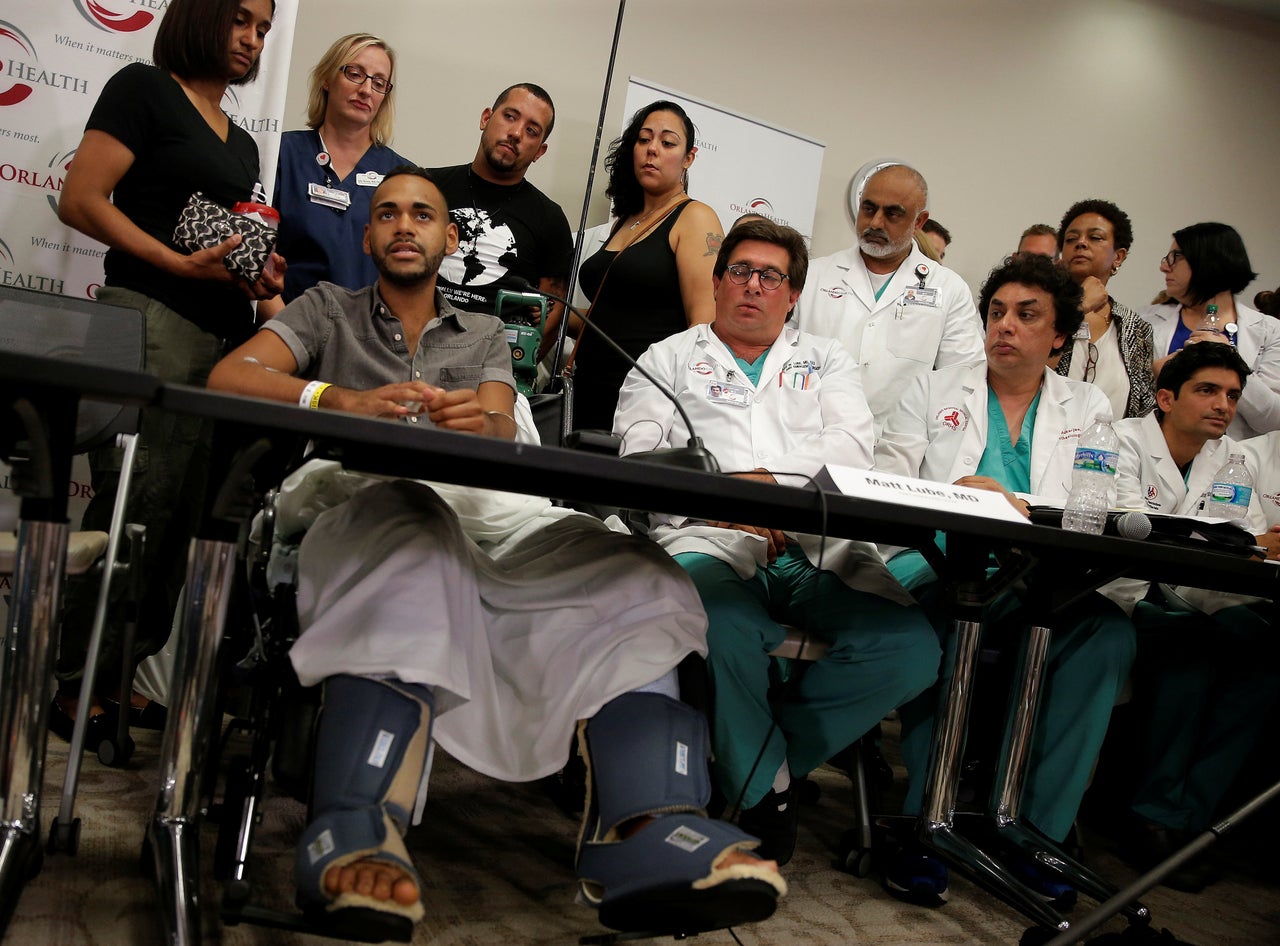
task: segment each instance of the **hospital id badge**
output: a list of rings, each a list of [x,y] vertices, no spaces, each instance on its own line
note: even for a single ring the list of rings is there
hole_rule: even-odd
[[[349,208],[351,201],[351,197],[347,192],[312,182],[308,184],[308,192],[309,198],[312,202],[338,210],[345,210]]]
[[[937,297],[938,289],[934,287],[909,287],[904,292],[902,303],[906,305],[918,305],[932,307],[938,307]]]
[[[751,391],[746,386],[724,382],[710,381],[707,388],[707,398],[711,403],[722,404],[738,407],[748,407],[750,403]]]

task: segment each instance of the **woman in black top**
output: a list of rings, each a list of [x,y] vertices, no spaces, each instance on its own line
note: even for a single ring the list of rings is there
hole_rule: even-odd
[[[172,0],[158,28],[153,53],[156,67],[131,63],[109,80],[94,107],[62,189],[58,214],[65,223],[106,244],[105,281],[98,300],[139,309],[146,319],[145,369],[167,381],[202,385],[227,343],[237,344],[254,331],[251,301],[279,293],[280,276],[264,276],[253,286],[232,276],[222,260],[240,242],[238,235],[213,248],[186,255],[171,240],[181,211],[194,191],[223,206],[249,200],[259,179],[258,153],[253,139],[220,109],[226,87],[253,81],[274,10],[274,0]],[[146,410],[141,419],[141,445],[126,516],[147,529],[136,657],[157,651],[168,636],[207,463],[209,432],[201,421]],[[59,678],[69,682],[82,674],[95,593],[70,595],[59,656]],[[84,516],[85,528],[107,528],[119,478],[119,451],[105,449],[89,456],[95,493]],[[118,676],[120,618],[112,612],[100,662],[104,692]],[[58,693],[50,727],[68,732],[77,701]],[[92,751],[108,727],[101,708],[93,708],[86,748]],[[158,724],[160,718],[136,694],[132,715]]]
[[[708,323],[714,320],[712,269],[723,235],[717,213],[704,203],[687,199],[688,170],[696,156],[694,125],[676,102],[659,101],[637,111],[621,137],[613,142],[605,162],[615,223],[610,239],[600,251],[582,264],[579,281],[586,296],[594,300],[590,318],[636,359],[653,343],[698,323]],[[611,429],[619,391],[630,365],[588,333],[578,333],[582,353],[575,359],[574,423],[577,428]]]

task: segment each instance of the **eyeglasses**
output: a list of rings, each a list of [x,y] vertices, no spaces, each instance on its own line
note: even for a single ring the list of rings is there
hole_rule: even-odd
[[[749,283],[753,274],[757,274],[761,288],[770,291],[777,290],[788,276],[771,269],[753,268],[745,264],[738,263],[726,266],[726,272],[733,283],[740,285],[745,285]]]
[[[351,82],[357,86],[361,86],[367,79],[374,93],[386,95],[394,88],[393,83],[383,78],[370,75],[357,65],[350,64],[340,68],[340,72]]]
[[[1172,250],[1167,254],[1161,258],[1160,263],[1170,270],[1176,265],[1178,261],[1185,258],[1185,254],[1178,250]]]
[[[1097,347],[1093,342],[1088,342],[1088,355],[1085,366],[1082,380],[1086,382],[1092,382],[1095,380],[1097,364],[1099,356],[1099,351]]]

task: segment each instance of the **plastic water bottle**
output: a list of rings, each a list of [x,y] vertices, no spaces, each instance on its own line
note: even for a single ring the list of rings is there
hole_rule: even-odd
[[[1234,452],[1213,477],[1212,483],[1198,512],[1201,516],[1233,520],[1247,517],[1252,494],[1253,479],[1245,463],[1243,454]]]
[[[1100,415],[1090,427],[1081,434],[1074,458],[1071,492],[1064,507],[1062,526],[1066,530],[1097,535],[1103,532],[1110,503],[1110,489],[1116,473],[1118,458],[1118,438],[1108,420]]]
[[[1211,332],[1221,335],[1225,335],[1223,321],[1219,314],[1219,307],[1215,304],[1211,303],[1206,306],[1205,313],[1196,331]]]

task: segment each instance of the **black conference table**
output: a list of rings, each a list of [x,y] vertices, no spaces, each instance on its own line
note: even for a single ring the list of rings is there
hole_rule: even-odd
[[[1017,815],[1052,617],[1057,610],[1117,576],[1251,593],[1280,600],[1280,570],[1268,564],[1195,548],[1065,532],[1051,527],[991,520],[606,456],[521,444],[160,383],[148,376],[0,351],[0,392],[5,410],[16,396],[40,406],[52,433],[50,478],[66,483],[70,462],[61,428],[73,424],[79,397],[153,406],[215,420],[214,464],[201,527],[191,545],[167,731],[163,740],[156,811],[148,831],[168,942],[199,943],[198,848],[201,779],[212,739],[216,666],[241,530],[251,511],[250,494],[277,479],[305,441],[353,471],[417,478],[719,520],[764,523],[777,528],[930,550],[951,584],[957,646],[956,669],[941,698],[920,827],[921,838],[979,883],[1047,929],[1064,930],[1070,925],[982,850],[954,830],[954,810],[983,606],[991,595],[985,564],[997,552],[1025,584],[1033,613],[1028,648],[1011,703],[1013,746],[1002,759],[989,812],[1003,839],[1064,872],[1086,895],[1105,901],[1117,888],[1069,859]],[[0,909],[11,911],[23,883],[23,853],[38,842],[38,801],[32,801],[31,775],[32,731],[44,721],[7,692],[0,713],[0,734],[9,734],[4,762],[4,832],[0,856]],[[40,634],[53,634],[59,568],[47,565],[59,554],[57,538],[38,542],[40,529],[65,529],[65,489],[51,497],[23,497],[19,561],[28,560],[38,614],[16,602],[9,650],[21,650]],[[935,532],[947,535],[945,561],[936,553]],[[1146,909],[1131,904],[1129,919],[1144,922]]]

